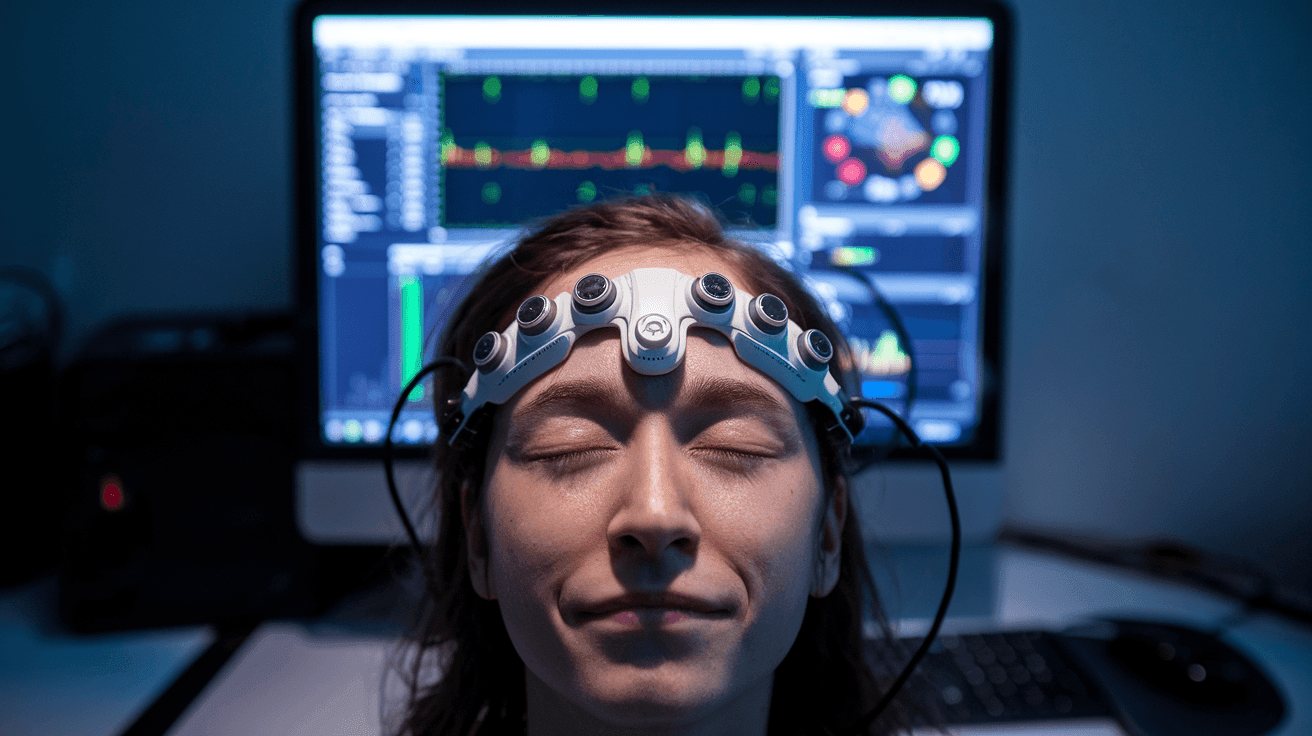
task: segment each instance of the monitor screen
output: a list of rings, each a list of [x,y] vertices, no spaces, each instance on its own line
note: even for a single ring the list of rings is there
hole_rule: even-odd
[[[995,20],[987,12],[949,17],[698,17],[391,15],[304,12],[300,84],[302,303],[315,343],[310,443],[319,457],[366,456],[380,444],[400,390],[430,357],[445,320],[484,261],[506,250],[525,224],[578,205],[634,193],[686,192],[720,209],[732,234],[795,270],[825,306],[854,347],[863,394],[905,411],[919,434],[961,456],[989,458],[995,454],[999,192]],[[410,396],[393,438],[402,445],[426,446],[439,434],[430,398],[423,386]]]

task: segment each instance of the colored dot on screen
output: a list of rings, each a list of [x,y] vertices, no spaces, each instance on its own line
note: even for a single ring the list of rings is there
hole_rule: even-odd
[[[585,104],[591,104],[596,101],[599,87],[597,79],[590,75],[584,77],[580,82],[580,99]]]
[[[837,170],[837,177],[840,181],[849,186],[855,186],[864,180],[866,176],[866,167],[860,160],[853,158],[848,158],[838,165]]]
[[[914,170],[914,174],[917,184],[925,191],[932,191],[941,185],[946,177],[946,169],[942,163],[933,158],[927,158],[919,163]]]
[[[759,79],[755,77],[749,77],[744,80],[742,87],[742,93],[743,101],[748,104],[754,104],[759,97],[761,90],[761,85]]]
[[[887,88],[889,96],[895,101],[901,104],[907,104],[915,97],[917,86],[914,80],[907,76],[903,75],[897,75],[889,79]]]
[[[931,155],[945,166],[949,166],[953,164],[959,155],[960,149],[960,145],[958,141],[954,136],[948,135],[941,135],[936,138],[933,143],[931,149]]]
[[[858,117],[864,114],[869,106],[870,99],[869,94],[865,89],[855,88],[846,92],[842,99],[841,108],[850,115],[854,117]]]
[[[849,141],[842,135],[834,134],[825,138],[823,142],[822,149],[826,159],[835,164],[849,156],[851,151],[851,146]]]
[[[101,488],[101,503],[104,508],[108,510],[116,510],[122,506],[124,499],[121,484],[115,479],[110,479],[103,482]]]

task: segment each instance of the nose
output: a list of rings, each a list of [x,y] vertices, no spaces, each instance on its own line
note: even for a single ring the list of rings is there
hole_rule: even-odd
[[[693,505],[693,485],[690,478],[680,470],[680,449],[673,433],[667,429],[649,426],[641,429],[631,438],[624,471],[616,480],[618,497],[607,531],[612,553],[617,556],[660,562],[672,551],[688,560],[695,554],[702,533]]]

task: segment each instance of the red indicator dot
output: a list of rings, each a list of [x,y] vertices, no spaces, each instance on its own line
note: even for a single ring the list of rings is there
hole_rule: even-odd
[[[837,176],[840,181],[850,186],[855,186],[861,183],[866,177],[866,167],[860,160],[853,158],[848,158],[838,165],[837,170]]]
[[[851,149],[850,143],[843,135],[831,135],[824,139],[822,146],[823,152],[826,158],[832,163],[837,163],[850,155]]]
[[[124,496],[120,482],[115,478],[108,478],[102,481],[100,493],[101,506],[107,510],[113,511],[119,509],[123,504],[124,500]]]

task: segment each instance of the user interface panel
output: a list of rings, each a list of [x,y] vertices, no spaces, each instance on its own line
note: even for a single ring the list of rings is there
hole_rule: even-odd
[[[924,438],[949,445],[970,444],[981,422],[985,240],[993,24],[986,18],[705,18],[370,16],[326,15],[313,22],[316,148],[320,178],[317,193],[317,280],[321,441],[328,446],[380,444],[399,389],[419,370],[472,271],[508,245],[523,224],[575,205],[627,193],[686,191],[723,210],[733,233],[798,272],[827,307],[856,350],[864,394],[903,409],[914,382],[913,425]],[[431,443],[438,433],[429,398],[421,388],[411,396],[394,438],[401,443]],[[905,344],[877,297],[852,271],[863,274],[900,316],[911,344]]]

